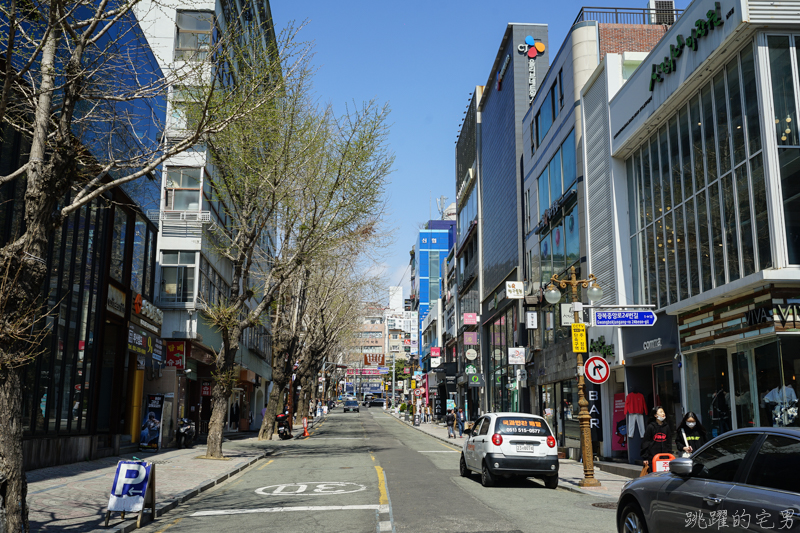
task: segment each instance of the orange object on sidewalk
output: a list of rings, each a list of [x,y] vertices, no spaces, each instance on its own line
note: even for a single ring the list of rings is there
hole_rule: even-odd
[[[303,417],[303,437],[308,437],[310,436],[308,432],[308,419],[307,417]]]
[[[674,455],[667,453],[661,453],[654,456],[652,460],[652,472],[669,472],[669,462],[675,459]]]

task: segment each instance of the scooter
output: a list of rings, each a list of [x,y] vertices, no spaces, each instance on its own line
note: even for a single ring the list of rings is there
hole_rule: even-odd
[[[276,415],[276,420],[278,427],[278,434],[280,439],[285,440],[293,438],[293,434],[289,425],[289,416],[285,413],[281,413]]]
[[[188,449],[192,447],[194,443],[194,439],[196,434],[195,429],[195,425],[193,421],[187,418],[182,418],[178,420],[178,426],[176,439],[178,448],[184,447]]]

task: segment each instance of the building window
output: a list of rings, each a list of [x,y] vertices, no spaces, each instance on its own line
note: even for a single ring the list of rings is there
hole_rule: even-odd
[[[161,303],[188,303],[194,301],[194,289],[197,252],[171,251],[163,251],[161,265],[161,286],[160,299]]]
[[[165,209],[169,211],[195,211],[200,209],[200,184],[202,172],[202,168],[192,168],[170,167],[167,171],[167,176],[165,190],[166,196]]]
[[[631,216],[631,243],[638,256],[631,260],[634,266],[636,301],[664,307],[772,266],[760,133],[752,47],[752,42],[667,120],[665,124],[627,160]],[[769,54],[784,73],[784,62],[780,50]],[[777,47],[788,46],[789,40],[768,41]],[[799,205],[787,209],[787,218],[800,210]],[[786,90],[782,80],[773,90]],[[781,147],[780,152],[788,153],[794,149]],[[795,263],[800,263],[799,249]]]
[[[209,262],[201,254],[200,262],[199,298],[207,305],[217,305],[225,301],[230,296],[230,286],[218,272],[211,267]]]
[[[131,284],[131,288],[134,294],[140,294],[144,293],[146,269],[145,269],[148,226],[146,222],[142,216],[137,214],[134,226],[134,239],[132,265]]]
[[[210,49],[213,24],[213,14],[204,12],[177,12],[177,41],[175,49],[175,60],[200,62],[205,60]]]
[[[558,82],[559,108],[563,108],[564,102],[563,76],[563,70],[559,70],[558,77]]]
[[[181,86],[177,86],[172,89],[171,110],[170,123],[172,129],[181,130],[189,130],[197,128],[198,122],[201,118],[202,113],[200,104],[197,103],[197,96],[189,87]]]
[[[110,275],[114,280],[127,285],[126,280],[123,280],[124,267],[125,261],[125,244],[127,239],[128,223],[128,213],[118,205],[114,210],[114,220],[110,267],[109,271]]]

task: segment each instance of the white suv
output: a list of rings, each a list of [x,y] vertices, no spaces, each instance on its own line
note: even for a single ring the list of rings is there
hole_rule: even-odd
[[[480,417],[467,433],[468,439],[464,442],[460,460],[460,476],[467,477],[473,471],[481,473],[482,486],[493,486],[499,476],[508,477],[536,477],[543,480],[547,488],[556,489],[558,484],[558,456],[555,439],[547,422],[540,416],[522,413],[487,413]]]

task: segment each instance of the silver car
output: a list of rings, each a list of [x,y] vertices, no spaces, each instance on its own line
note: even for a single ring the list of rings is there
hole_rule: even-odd
[[[467,438],[464,442],[460,459],[460,476],[467,477],[473,471],[480,472],[483,486],[493,486],[499,477],[537,477],[542,479],[548,488],[557,489],[558,481],[558,457],[555,439],[548,424],[542,417],[530,414],[505,412],[507,413],[487,413],[480,417],[469,431],[465,431]]]
[[[800,531],[800,428],[747,428],[724,433],[695,452],[690,458],[678,458],[669,463],[670,472],[651,474],[626,483],[618,501],[617,526],[619,533],[657,533],[709,529],[726,532],[779,530]]]

